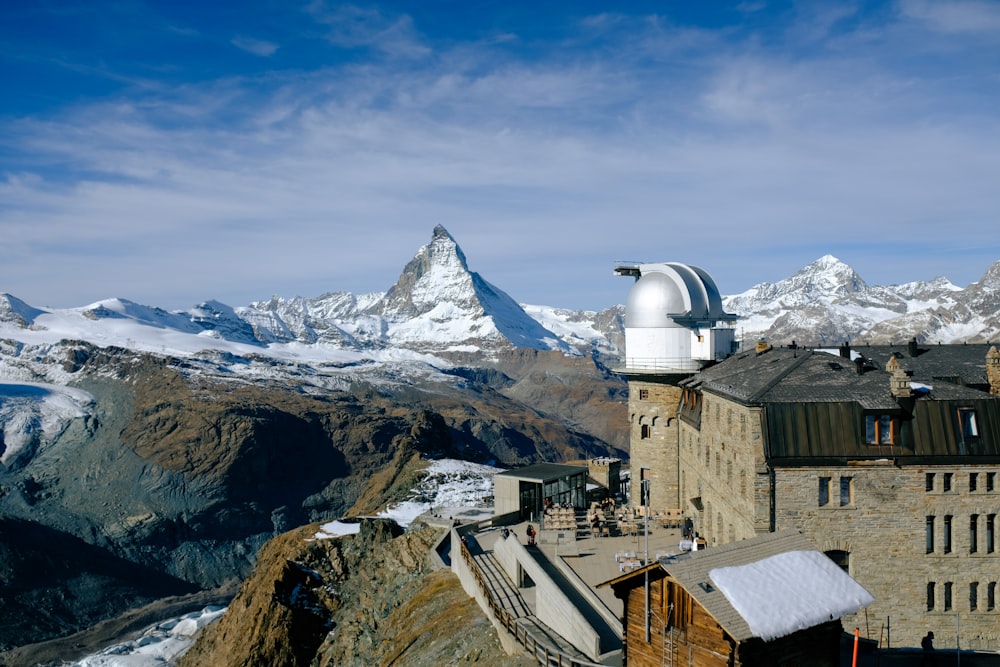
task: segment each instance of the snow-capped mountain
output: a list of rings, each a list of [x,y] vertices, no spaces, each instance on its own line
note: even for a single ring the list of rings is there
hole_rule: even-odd
[[[74,309],[48,310],[34,308],[11,295],[0,293],[0,335],[27,344],[55,344],[62,340],[75,340],[185,356],[212,349],[231,353],[327,360],[332,355],[342,362],[345,354],[360,357],[461,353],[491,353],[518,348],[559,351],[571,355],[582,354],[574,345],[604,344],[605,336],[574,315],[563,317],[532,316],[506,293],[469,269],[465,254],[444,227],[435,227],[430,243],[420,248],[388,292],[357,295],[337,291],[313,298],[273,298],[237,308],[211,299],[186,311],[169,312],[115,297]],[[559,325],[561,336],[545,328],[546,319]]]
[[[598,357],[613,366],[623,351],[623,307],[615,304],[600,312],[521,304],[468,268],[467,259],[453,237],[442,226],[436,226],[430,242],[419,249],[387,292],[357,295],[335,291],[314,298],[278,296],[236,307],[209,300],[187,311],[168,312],[114,297],[77,309],[47,310],[36,308],[8,294],[0,294],[0,337],[28,345],[53,345],[64,339],[185,356],[211,350],[227,353],[341,364],[376,359],[395,359],[468,353],[490,356],[504,350],[524,348]],[[993,265],[980,280],[962,289],[943,277],[888,286],[869,286],[852,267],[827,254],[782,281],[759,284],[742,293],[724,297],[724,308],[739,315],[739,336],[746,345],[762,337],[776,344],[829,345],[846,340],[885,343],[915,338],[921,342],[994,341],[1000,334],[1000,262]]]
[[[425,352],[475,352],[514,347],[558,350],[568,353],[577,352],[529,316],[515,300],[468,268],[466,257],[452,236],[441,225],[434,228],[431,242],[421,248],[403,270],[396,283],[385,294],[371,294],[359,297],[340,292],[312,299],[273,300],[255,303],[237,311],[244,321],[251,322],[258,340],[284,342],[293,339],[303,342],[318,342],[368,348],[398,347]]]
[[[797,343],[807,345],[830,345],[847,340],[880,343],[900,342],[914,338],[921,342],[937,342],[990,341],[1000,333],[1000,261],[993,265],[981,280],[963,289],[943,277],[889,286],[869,286],[851,267],[829,254],[805,267],[789,278],[773,283],[761,283],[740,294],[724,297],[724,308],[740,316],[738,323],[744,342],[764,338],[774,343]]]

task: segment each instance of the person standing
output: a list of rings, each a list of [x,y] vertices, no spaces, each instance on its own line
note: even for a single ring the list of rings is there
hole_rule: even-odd
[[[526,531],[528,542],[528,546],[532,546],[535,545],[535,538],[536,532],[533,525],[529,524]]]
[[[930,631],[921,639],[922,658],[920,663],[921,667],[927,667],[932,666],[936,667],[935,649],[933,645],[934,633]]]

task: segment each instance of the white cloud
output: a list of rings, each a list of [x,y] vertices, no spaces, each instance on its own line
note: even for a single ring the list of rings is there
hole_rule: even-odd
[[[234,46],[244,51],[263,57],[268,57],[272,55],[278,50],[279,46],[272,42],[265,41],[243,36],[237,36],[230,41]]]
[[[996,2],[953,0],[946,2],[934,2],[927,0],[903,0],[900,5],[903,15],[923,22],[931,28],[947,33],[978,33],[991,34],[995,39],[1000,33],[1000,6]]]
[[[996,88],[901,62],[896,51],[913,36],[890,24],[881,40],[857,40],[840,26],[837,48],[799,51],[746,34],[677,27],[661,20],[606,16],[588,22],[587,31],[602,31],[600,51],[566,46],[538,59],[521,56],[521,39],[429,45],[410,19],[347,7],[313,8],[337,44],[421,57],[329,65],[151,89],[122,99],[66,107],[59,115],[3,122],[5,141],[17,158],[0,180],[1,288],[37,305],[76,305],[115,295],[172,308],[215,297],[234,305],[269,296],[386,289],[438,222],[447,226],[465,250],[472,268],[519,300],[568,307],[601,307],[622,301],[627,287],[609,278],[611,261],[621,258],[686,261],[706,267],[727,293],[784,277],[827,251],[853,263],[869,283],[931,278],[921,268],[952,252],[961,257],[946,274],[958,284],[974,280],[1000,253],[986,238],[974,257],[956,244],[978,237],[1000,209],[1000,197],[989,178],[1000,171],[1000,121],[987,112]]]
[[[390,55],[409,58],[417,58],[426,56],[432,51],[424,44],[413,25],[412,19],[408,15],[388,16],[380,9],[340,3],[331,5],[323,0],[314,0],[305,10],[318,22],[328,27],[327,38],[334,44],[348,48],[370,47]]]

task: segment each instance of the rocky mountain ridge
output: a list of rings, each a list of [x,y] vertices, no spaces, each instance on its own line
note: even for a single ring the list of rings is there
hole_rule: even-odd
[[[198,344],[184,343],[189,352],[243,346],[237,353],[278,357],[330,357],[334,350],[359,360],[375,355],[408,356],[431,354],[443,359],[472,353],[488,361],[502,351],[526,348],[592,357],[609,367],[620,362],[624,343],[623,306],[613,305],[599,312],[520,304],[471,270],[460,247],[443,227],[437,226],[429,243],[417,251],[388,292],[359,295],[336,291],[312,298],[275,296],[240,308],[209,300],[185,312],[170,312],[121,299],[110,299],[76,309],[52,311],[36,308],[8,294],[0,294],[0,329],[18,332],[35,331],[35,339],[55,342],[60,328],[74,328],[78,336],[100,345],[132,324],[135,328],[126,342],[119,333],[117,343],[153,352],[170,350],[170,344],[148,344],[180,333],[196,339]],[[885,286],[871,286],[848,265],[827,254],[780,282],[759,284],[742,293],[723,297],[725,309],[738,315],[739,337],[746,346],[763,337],[776,344],[829,345],[847,340],[879,344],[915,339],[923,343],[988,342],[1000,335],[1000,260],[989,268],[980,280],[962,289],[944,277]],[[71,327],[63,323],[71,315],[79,321]]]
[[[429,552],[447,530],[420,523],[403,532],[393,522],[367,519],[360,522],[358,533],[317,540],[319,526],[315,524],[283,534],[265,546],[252,576],[247,579],[223,619],[206,629],[193,648],[180,659],[177,667],[245,667],[249,665],[314,665],[321,667],[338,665],[403,664],[418,666],[473,664],[525,666],[533,663],[525,657],[507,657],[490,622],[448,569],[435,565]]]
[[[944,277],[889,286],[869,286],[851,267],[827,254],[786,279],[773,283],[761,283],[742,293],[723,298],[724,308],[740,316],[737,323],[745,344],[763,337],[774,344],[795,343],[808,346],[835,345],[847,340],[875,344],[901,343],[913,338],[922,343],[988,342],[1000,338],[1000,260],[991,266],[980,280],[964,288],[957,287]]]

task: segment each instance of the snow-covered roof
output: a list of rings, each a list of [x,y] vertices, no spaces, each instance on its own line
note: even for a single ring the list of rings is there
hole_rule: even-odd
[[[674,560],[661,561],[661,566],[689,592],[731,636],[740,641],[755,637],[770,641],[857,611],[874,601],[872,595],[825,555],[815,549],[807,539],[795,530],[786,530],[697,552]]]
[[[709,577],[747,624],[755,636],[768,641],[850,614],[871,603],[874,597],[823,553],[813,550],[781,553],[746,565],[717,568],[709,571]]]

